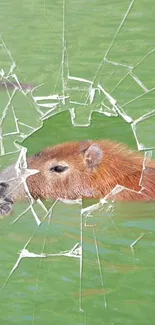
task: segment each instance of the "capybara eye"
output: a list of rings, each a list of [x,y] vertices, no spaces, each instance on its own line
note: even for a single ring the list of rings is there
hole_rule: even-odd
[[[65,170],[69,168],[66,166],[57,165],[57,166],[52,167],[51,166],[50,171],[58,172],[56,173],[61,173],[65,171]]]

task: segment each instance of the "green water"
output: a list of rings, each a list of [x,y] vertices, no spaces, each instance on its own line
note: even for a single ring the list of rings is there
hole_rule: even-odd
[[[15,142],[20,143],[25,139],[24,144],[30,155],[49,145],[72,140],[97,139],[107,138],[123,142],[136,150],[137,146],[131,125],[121,116],[117,116],[111,104],[102,91],[96,91],[93,103],[88,102],[89,83],[78,80],[68,79],[68,75],[93,81],[95,89],[100,84],[117,102],[125,114],[135,120],[154,110],[155,61],[154,42],[154,0],[144,1],[85,1],[28,1],[9,1],[1,3],[0,18],[0,32],[2,37],[0,49],[0,63],[6,77],[13,63],[16,62],[16,68],[12,69],[11,75],[15,74],[21,82],[35,86],[43,85],[34,91],[33,95],[17,91],[13,97],[11,89],[0,91],[0,118],[6,115],[2,122],[1,158],[0,167],[2,168],[17,160],[19,154]],[[155,213],[154,204],[117,204],[112,207],[106,205],[81,218],[81,205],[71,205],[58,202],[54,207],[51,216],[45,218],[45,211],[42,206],[35,203],[32,210],[27,210],[28,203],[15,204],[13,212],[9,217],[1,219],[0,238],[1,247],[0,296],[0,324],[46,324],[97,325],[104,324],[151,325],[154,321],[154,304],[155,300],[154,281]],[[137,124],[135,129],[138,143],[147,149],[155,146],[153,113]],[[58,106],[48,114],[43,124],[43,115],[50,109],[42,106],[37,107],[36,102],[45,104],[57,101],[49,99],[35,102],[34,96],[47,96],[55,94],[62,95],[71,96],[64,103],[61,99]],[[77,256],[55,255],[41,258],[38,254],[57,254],[71,249],[82,241],[82,260]],[[24,248],[39,257],[23,258],[14,272],[10,273],[18,259],[18,253]],[[38,228],[34,216],[34,211],[42,222]],[[52,202],[44,202],[47,209],[51,207]],[[111,117],[103,114],[105,112],[114,116]],[[89,202],[82,202],[84,208]],[[11,105],[7,104],[12,95]]]

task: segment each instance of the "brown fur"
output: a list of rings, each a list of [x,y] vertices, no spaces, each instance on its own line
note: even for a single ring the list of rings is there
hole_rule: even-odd
[[[143,174],[142,183],[143,188],[139,184],[143,167],[143,162],[144,156],[129,149],[124,145],[114,142],[106,140],[102,141],[93,141],[73,142],[56,145],[56,146],[47,148],[37,155],[28,158],[28,168],[37,169],[41,172],[27,178],[27,184],[31,194],[35,199],[39,198],[44,199],[55,199],[59,198],[64,199],[77,199],[84,197],[102,198],[110,193],[117,184],[129,189],[124,189],[118,194],[109,196],[108,198],[113,199],[130,201],[133,200],[155,200],[155,161],[148,161]],[[69,167],[64,172],[60,173],[50,170],[51,167],[57,166],[58,165]]]

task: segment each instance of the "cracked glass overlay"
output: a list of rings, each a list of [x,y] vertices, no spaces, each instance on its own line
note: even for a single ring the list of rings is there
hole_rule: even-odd
[[[0,125],[0,141],[1,169],[15,162],[19,182],[17,186],[23,183],[28,196],[28,201],[21,204],[15,204],[13,211],[13,217],[2,218],[1,222],[4,229],[1,239],[5,244],[5,236],[9,232],[8,244],[19,241],[20,245],[11,246],[12,257],[7,266],[9,272],[2,274],[0,287],[1,297],[7,298],[10,292],[15,292],[15,284],[23,283],[19,290],[23,306],[26,298],[21,295],[28,297],[28,284],[32,282],[33,301],[32,308],[26,303],[28,312],[23,308],[23,314],[27,316],[31,324],[37,324],[46,312],[45,304],[39,315],[39,307],[46,292],[49,280],[51,281],[53,290],[59,294],[55,299],[61,300],[64,311],[65,322],[70,321],[74,324],[95,324],[96,318],[100,322],[105,320],[110,324],[117,324],[117,316],[123,325],[129,309],[134,309],[129,314],[129,320],[134,319],[142,309],[152,317],[151,300],[151,294],[142,291],[142,285],[146,279],[148,267],[150,273],[154,271],[154,263],[152,258],[154,242],[154,228],[152,224],[154,213],[153,203],[148,207],[140,210],[113,203],[109,203],[108,196],[95,203],[87,206],[85,200],[47,202],[47,205],[40,200],[35,201],[30,194],[25,179],[38,171],[27,169],[26,159],[27,149],[20,143],[42,128],[44,121],[51,119],[57,114],[69,111],[71,126],[89,128],[91,124],[93,112],[100,114],[101,119],[105,116],[110,119],[122,118],[124,125],[129,124],[134,137],[137,149],[145,152],[140,185],[145,188],[144,176],[147,171],[147,159],[154,156],[154,122],[155,110],[154,105],[155,77],[154,68],[155,50],[150,39],[149,46],[142,47],[139,56],[136,51],[140,40],[134,39],[134,33],[141,27],[141,36],[145,32],[146,22],[143,27],[139,24],[140,15],[146,13],[138,10],[138,1],[125,1],[117,24],[110,34],[106,47],[89,72],[89,62],[82,62],[83,56],[78,60],[76,53],[72,53],[72,40],[70,28],[73,24],[73,38],[75,25],[70,19],[72,2],[63,1],[59,4],[61,11],[61,29],[59,42],[61,42],[60,63],[53,89],[47,93],[46,82],[34,84],[20,82],[21,74],[14,56],[3,35],[0,38],[0,47],[1,63],[0,74],[1,102]],[[48,28],[52,29],[50,18],[52,14],[48,9],[49,3],[45,2],[41,8],[44,20],[49,24]],[[63,324],[60,313],[51,297],[51,305],[56,309],[53,318]],[[65,282],[66,288],[66,306],[63,300],[61,288]],[[125,189],[118,185],[112,192],[114,196]],[[100,35],[95,51],[99,51],[101,39],[104,44],[104,36]],[[142,275],[139,281],[139,294],[136,293],[136,285],[140,271]],[[140,221],[140,216],[144,217],[148,215],[147,225]],[[151,282],[147,281],[145,289],[151,290]],[[79,47],[85,51],[85,45],[79,41]],[[123,46],[121,48],[121,38],[126,36]],[[59,284],[56,276],[57,272],[61,275]],[[20,233],[25,227],[25,235],[20,237]],[[94,47],[92,46],[92,62],[94,55]],[[18,321],[23,318],[21,310]],[[105,313],[109,308],[111,316]],[[27,5],[27,9],[31,9],[32,4]],[[17,291],[14,300],[18,300]],[[25,223],[30,220],[30,227]],[[5,306],[4,299],[0,306]],[[11,321],[11,310],[8,316]],[[113,9],[107,8],[108,13]],[[98,12],[91,15],[96,17]],[[10,175],[9,182],[13,181]],[[149,252],[146,248],[150,245]],[[2,177],[1,182],[6,181]],[[45,284],[45,292],[42,291]],[[93,3],[94,8],[98,5]]]

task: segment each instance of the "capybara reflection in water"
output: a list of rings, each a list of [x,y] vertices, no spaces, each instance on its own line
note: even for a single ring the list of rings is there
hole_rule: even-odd
[[[108,195],[115,187],[118,184],[124,187],[121,191],[110,195],[106,198],[127,201],[139,201],[137,200],[147,201],[155,199],[155,162],[151,160],[146,162],[145,169],[143,165],[144,156],[137,152],[131,150],[124,145],[119,143],[107,140],[99,141],[87,140],[89,141],[63,143],[52,147],[47,148],[39,153],[27,159],[27,164],[29,169],[38,169],[38,173],[27,178],[27,185],[30,193],[34,199],[67,199],[71,200],[83,198],[102,198]],[[18,181],[16,177],[16,171],[13,165],[1,172],[0,176],[1,184],[9,184],[5,188],[5,195],[10,198],[13,202],[20,199],[24,199],[25,195],[24,187],[22,185],[18,186]],[[7,182],[9,178],[15,178],[15,181]],[[142,178],[142,184],[139,183]],[[143,170],[143,178],[141,176]],[[4,188],[3,195],[4,197]]]

